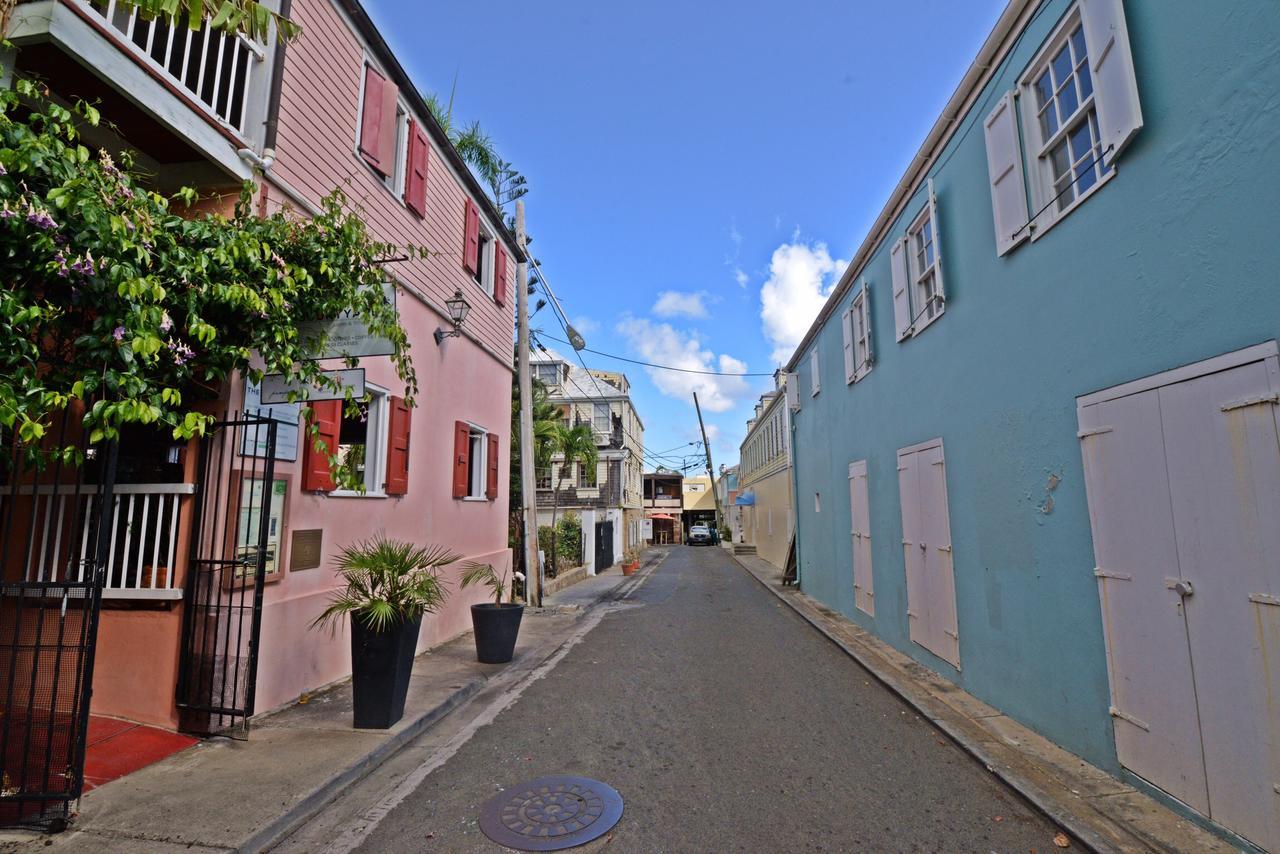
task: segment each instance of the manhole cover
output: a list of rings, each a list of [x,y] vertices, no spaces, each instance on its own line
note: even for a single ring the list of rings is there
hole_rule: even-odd
[[[551,776],[537,779],[503,791],[485,805],[478,825],[485,835],[496,843],[521,851],[554,851],[578,846],[601,836],[615,825],[623,813],[622,796],[611,787],[598,781],[576,776]]]

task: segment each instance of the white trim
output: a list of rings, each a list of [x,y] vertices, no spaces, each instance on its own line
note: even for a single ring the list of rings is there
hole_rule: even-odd
[[[897,456],[901,457],[905,455],[942,447],[944,442],[940,436],[914,445],[908,446],[898,449]]]
[[[1274,339],[1269,341],[1155,374],[1081,396],[1076,399],[1078,411],[1090,406],[1226,370],[1264,360],[1280,358],[1280,347]]]
[[[910,331],[906,337],[914,338],[945,313],[946,300],[941,291],[941,267],[938,252],[937,219],[932,205],[926,200],[924,207],[907,228],[905,241],[908,301],[911,320]],[[929,222],[934,259],[926,271],[917,270],[915,241],[926,220]],[[932,316],[926,316],[920,303],[920,281],[930,271],[934,277],[934,295],[931,301],[936,307]]]
[[[369,408],[369,423],[366,430],[365,491],[336,489],[326,493],[329,497],[344,498],[385,498],[386,458],[389,444],[390,412],[390,391],[367,381],[365,387]],[[341,417],[339,423],[339,444],[341,433]],[[370,478],[374,479],[375,485],[370,485]]]

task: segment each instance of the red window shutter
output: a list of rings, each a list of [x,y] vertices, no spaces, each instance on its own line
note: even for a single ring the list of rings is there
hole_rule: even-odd
[[[507,281],[507,269],[508,259],[505,250],[499,247],[495,250],[494,281],[494,300],[500,306],[505,305]]]
[[[458,420],[455,424],[455,433],[453,467],[452,492],[454,498],[465,498],[468,493],[468,467],[470,448],[470,429],[467,423]]]
[[[411,409],[402,397],[391,396],[390,401],[390,417],[386,480],[384,490],[387,495],[405,495],[408,491],[409,459],[411,421]]]
[[[479,268],[479,220],[478,209],[471,200],[467,198],[465,206],[463,266],[466,271],[474,275]]]
[[[408,162],[405,191],[405,204],[420,217],[425,216],[426,183],[429,152],[430,147],[426,135],[416,123],[411,121],[409,127],[409,139]]]
[[[496,499],[498,495],[499,463],[498,453],[499,447],[499,437],[495,434],[491,433],[486,436],[487,442],[487,472],[486,497],[491,500]]]
[[[334,400],[314,403],[310,405],[309,420],[318,426],[318,436],[312,437],[308,430],[303,434],[304,444],[302,474],[303,480],[302,487],[303,491],[319,491],[328,492],[335,488],[329,461],[329,455],[336,454],[342,415],[342,401]],[[324,451],[316,451],[315,441],[317,437],[323,443]]]
[[[366,66],[365,73],[364,93],[359,148],[361,155],[375,168],[385,173],[382,160],[383,148],[380,138],[383,126],[383,91],[387,86],[387,81],[372,67]]]

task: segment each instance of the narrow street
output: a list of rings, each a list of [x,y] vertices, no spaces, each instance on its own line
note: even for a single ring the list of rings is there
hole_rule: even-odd
[[[499,790],[544,775],[580,774],[617,788],[625,800],[625,813],[613,831],[580,851],[1054,851],[1054,827],[749,577],[719,548],[674,547],[648,580],[622,602],[602,604],[603,617],[540,678],[503,696],[479,695],[296,832],[276,851],[498,851],[476,826],[482,807]]]

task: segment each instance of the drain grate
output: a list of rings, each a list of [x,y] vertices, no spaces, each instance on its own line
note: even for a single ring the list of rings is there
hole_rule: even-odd
[[[623,802],[619,793],[608,785],[588,778],[573,776],[552,776],[540,778],[505,790],[486,803],[479,822],[480,829],[494,842],[519,851],[555,851],[582,845],[604,834],[616,824],[623,812]]]

